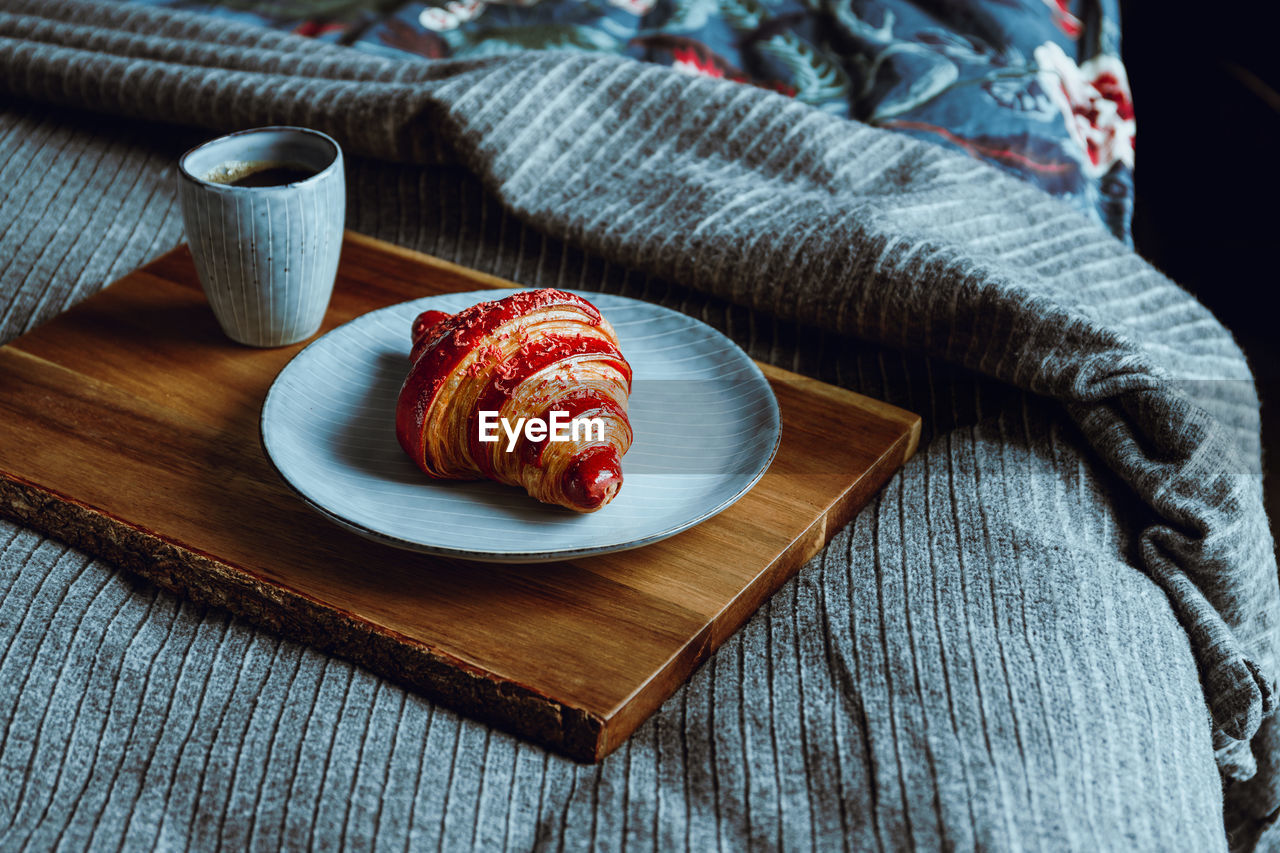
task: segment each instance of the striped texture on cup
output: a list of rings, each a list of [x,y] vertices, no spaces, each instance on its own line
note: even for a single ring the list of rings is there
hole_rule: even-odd
[[[320,328],[331,294],[340,253],[345,215],[345,187],[342,155],[337,143],[322,133],[299,128],[262,128],[225,136],[190,151],[181,159],[178,177],[183,220],[199,277],[212,309],[226,335],[242,344],[267,347],[291,344],[309,338]],[[291,164],[317,172],[304,180],[277,186],[242,188],[205,179],[219,167],[237,162]]]

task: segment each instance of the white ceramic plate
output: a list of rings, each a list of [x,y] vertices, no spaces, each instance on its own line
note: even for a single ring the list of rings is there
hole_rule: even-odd
[[[372,311],[324,335],[300,352],[278,375],[264,402],[260,427],[265,451],[285,481],[313,507],[342,526],[377,541],[417,551],[483,561],[536,562],[626,550],[661,540],[706,520],[733,504],[759,480],[773,459],[782,428],[776,398],[758,367],[729,339],[697,319],[656,305],[613,295],[584,293],[614,326],[634,375],[629,407],[635,442],[623,459],[624,484],[617,497],[600,511],[585,515],[535,501],[519,489],[487,481],[461,482],[432,480],[419,471],[397,443],[394,426],[395,404],[408,367],[412,318],[428,308],[453,313],[480,301],[500,298],[516,291],[494,290],[427,297]]]

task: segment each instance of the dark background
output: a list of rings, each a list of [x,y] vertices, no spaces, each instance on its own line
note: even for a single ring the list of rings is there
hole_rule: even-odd
[[[1274,535],[1280,510],[1280,333],[1275,319],[1280,306],[1280,215],[1280,75],[1276,74],[1278,49],[1269,4],[1232,2],[1186,5],[1135,1],[1121,3],[1122,54],[1130,77],[1136,114],[1134,238],[1139,253],[1194,294],[1234,333],[1256,375],[1263,413],[1264,486]]]

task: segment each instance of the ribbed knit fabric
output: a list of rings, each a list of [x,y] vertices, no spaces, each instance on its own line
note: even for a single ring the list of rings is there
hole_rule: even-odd
[[[223,130],[269,123],[300,123],[334,133],[351,155],[351,227],[529,284],[609,289],[663,302],[707,319],[763,358],[908,406],[926,417],[920,456],[625,746],[599,767],[581,767],[435,707],[364,672],[173,597],[10,524],[0,537],[0,846],[244,847],[367,845],[421,847],[872,847],[1213,849],[1225,846],[1219,763],[1228,777],[1232,824],[1261,819],[1278,807],[1270,704],[1275,671],[1276,565],[1259,491],[1257,397],[1239,349],[1203,308],[1076,211],[966,157],[824,115],[769,93],[604,56],[533,54],[467,64],[394,63],[186,14],[68,2],[0,3],[0,208],[0,335],[11,338],[180,240],[171,164],[183,147],[209,133],[51,108],[50,103]]]

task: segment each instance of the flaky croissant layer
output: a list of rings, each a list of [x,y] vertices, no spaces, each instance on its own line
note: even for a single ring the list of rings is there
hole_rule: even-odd
[[[396,425],[401,446],[424,472],[439,479],[491,479],[525,488],[533,498],[583,512],[596,511],[614,498],[622,484],[621,458],[631,446],[632,430],[626,413],[632,375],[611,325],[588,300],[554,289],[522,291],[497,301],[483,302],[452,315],[437,311],[422,312],[412,324],[411,368],[398,398]],[[527,429],[515,435],[517,426],[535,420],[544,424],[580,422],[580,430],[556,430],[554,436]],[[505,422],[493,441],[493,424]]]

